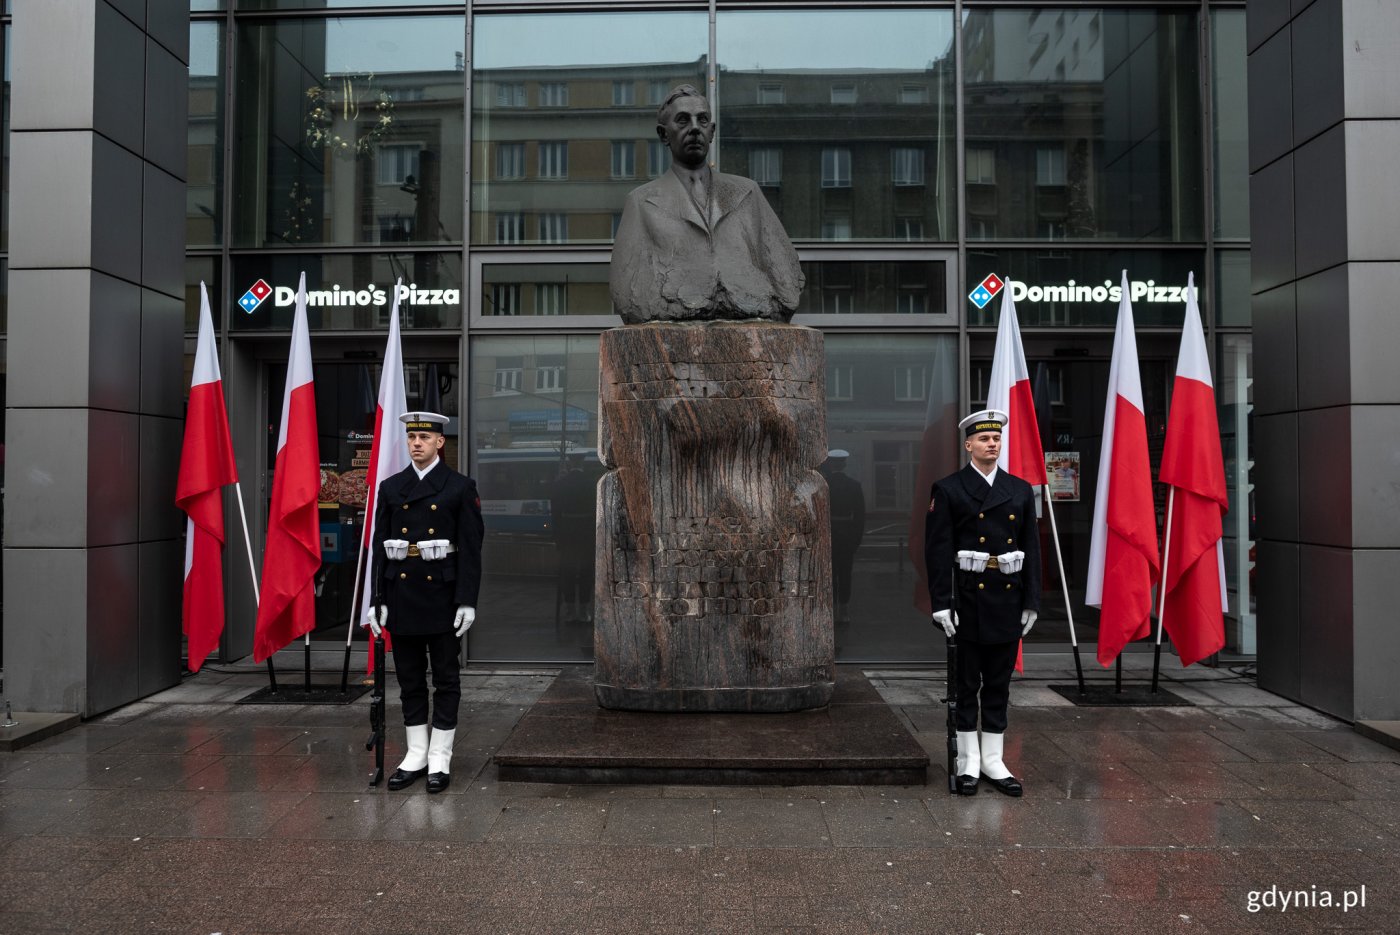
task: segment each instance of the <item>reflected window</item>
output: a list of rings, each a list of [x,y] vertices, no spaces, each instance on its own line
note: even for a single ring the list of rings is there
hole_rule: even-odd
[[[415,243],[450,243],[462,240],[461,213],[450,208],[463,202],[464,152],[464,74],[459,65],[463,35],[460,16],[248,19],[239,23],[235,131],[235,246],[258,247],[373,244],[408,234]],[[382,225],[381,217],[411,217],[408,225]],[[214,59],[208,68],[222,72],[222,60]],[[503,86],[494,90],[509,97],[515,93]]]
[[[608,263],[483,263],[478,278],[482,285],[480,295],[480,314],[484,316],[513,315],[584,315],[609,316],[613,315],[608,283]],[[504,287],[512,291],[503,298],[497,290]]]
[[[655,178],[668,171],[671,165],[671,154],[668,146],[658,139],[648,141],[647,145],[648,161],[648,178]]]
[[[539,86],[539,102],[541,107],[567,107],[569,103],[569,85],[563,82],[542,82]]]
[[[486,529],[480,622],[469,633],[468,653],[473,660],[552,660],[585,661],[592,657],[592,601],[595,573],[595,522],[597,483],[603,469],[597,458],[598,340],[597,335],[501,336],[474,337],[470,350],[475,386],[470,387],[473,464]],[[500,392],[502,380],[511,388]]]
[[[634,142],[629,140],[611,142],[611,177],[619,179],[630,179],[636,176],[636,147]]]
[[[539,160],[538,165],[538,174],[541,179],[563,179],[568,177],[568,142],[541,142],[538,147]]]
[[[917,658],[933,651],[933,636],[917,625],[928,616],[915,605],[919,594],[928,595],[922,580],[922,535],[931,484],[959,467],[957,335],[831,333],[826,336],[827,436],[829,448],[847,451],[845,460],[834,459],[821,467],[831,495],[833,577],[837,592],[838,660]],[[839,518],[854,517],[856,529]]]
[[[524,143],[499,143],[496,148],[496,178],[501,179],[523,179],[525,175],[524,167],[525,163],[525,148]]]
[[[511,156],[511,174],[476,172],[472,185],[470,222],[475,243],[608,243],[614,238],[614,219],[643,171],[653,179],[670,169],[669,151],[657,144],[655,107],[677,84],[707,85],[708,16],[703,13],[686,12],[630,13],[485,13],[474,16],[471,132],[474,163],[486,167],[503,147],[519,148],[520,157]],[[520,239],[507,241],[494,236],[493,217],[503,209],[524,214]],[[518,85],[528,89],[537,103],[501,99],[499,88]],[[537,216],[562,213],[570,216],[566,230],[536,223]],[[648,142],[644,158],[638,141]]]
[[[752,150],[749,155],[749,177],[760,186],[771,187],[778,187],[781,183],[781,150],[775,147],[765,147]]]
[[[194,22],[190,26],[186,191],[186,246],[218,245],[222,239],[222,174],[224,131],[224,31],[220,23]],[[6,190],[8,194],[8,159],[4,159]],[[9,55],[7,26],[6,33],[6,63]],[[5,100],[8,109],[8,73]]]
[[[497,283],[491,285],[491,313],[496,315],[511,316],[520,315],[520,302],[521,286],[517,283]]]
[[[418,174],[418,157],[421,147],[416,143],[396,143],[379,146],[378,165],[378,184],[383,185],[400,185],[413,182]]]
[[[1031,8],[969,9],[964,30],[964,126],[968,144],[968,237],[1151,241],[1194,241],[1203,238],[1199,46],[1196,12],[1143,9],[1051,9]],[[997,175],[990,174],[984,151],[993,152]],[[995,183],[996,192],[973,190]]]
[[[497,84],[495,98],[497,107],[509,108],[524,107],[526,103],[525,86],[524,82],[503,82]]]
[[[498,360],[494,373],[494,390],[493,395],[499,396],[508,395],[519,395],[524,371],[519,358],[511,357]]]
[[[495,243],[508,244],[520,243],[524,238],[524,213],[516,211],[511,212],[503,212],[496,215],[495,234]]]
[[[822,151],[822,170],[821,183],[823,188],[849,188],[851,184],[851,153],[849,149],[841,148],[827,148]]]
[[[884,241],[918,238],[953,240],[950,210],[954,202],[953,16],[951,10],[787,10],[721,10],[716,18],[717,92],[723,125],[718,166],[726,172],[744,173],[766,188],[770,203],[792,239]],[[898,217],[921,222],[895,224]]]
[[[892,181],[895,186],[924,186],[924,154],[921,149],[905,147],[897,147],[892,150]]]
[[[798,309],[798,314],[877,314],[924,315],[945,313],[947,264],[941,260],[912,262],[872,261],[837,261],[803,262],[802,268],[806,281]]]
[[[568,216],[561,212],[541,213],[539,220],[539,240],[543,243],[566,243],[568,238]]]

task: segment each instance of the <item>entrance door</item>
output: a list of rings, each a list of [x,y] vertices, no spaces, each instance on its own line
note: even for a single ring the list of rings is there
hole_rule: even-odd
[[[1053,511],[1069,589],[1068,602],[1082,654],[1092,661],[1097,639],[1098,610],[1084,606],[1084,596],[1113,336],[1061,334],[1026,334],[1023,338],[1054,502]],[[1152,471],[1156,478],[1165,437],[1166,419],[1180,335],[1137,334],[1137,343]],[[1044,582],[1040,619],[1025,644],[1062,650],[1070,643],[1069,620],[1049,518],[1042,507],[1040,522]],[[984,405],[995,334],[975,334],[970,338],[971,394],[974,406]],[[1165,514],[1166,488],[1153,484],[1159,527]]]

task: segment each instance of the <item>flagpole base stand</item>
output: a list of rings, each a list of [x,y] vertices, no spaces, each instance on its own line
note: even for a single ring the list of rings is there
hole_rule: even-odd
[[[286,686],[275,689],[269,686],[262,687],[237,701],[238,704],[346,705],[353,702],[367,692],[372,686],[351,684],[343,692],[338,685],[312,685],[309,690],[303,686],[292,687]]]
[[[1078,684],[1051,684],[1046,687],[1078,706],[1095,707],[1133,707],[1194,706],[1190,702],[1166,689],[1158,688],[1154,693],[1148,684],[1124,684],[1121,691],[1116,691],[1112,683],[1087,683],[1082,693]]]

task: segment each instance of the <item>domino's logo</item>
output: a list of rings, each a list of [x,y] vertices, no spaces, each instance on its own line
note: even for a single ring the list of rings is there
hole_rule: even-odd
[[[1002,290],[1004,283],[995,273],[991,273],[968,295],[969,299],[979,310],[985,308],[996,294]]]
[[[272,292],[271,288],[263,279],[259,279],[237,302],[246,313],[252,314]]]

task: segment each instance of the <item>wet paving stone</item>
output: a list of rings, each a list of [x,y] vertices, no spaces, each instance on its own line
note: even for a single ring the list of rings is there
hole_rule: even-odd
[[[942,770],[945,712],[936,702],[942,678],[886,678],[901,700],[896,713],[934,759],[927,785],[754,787],[568,785],[498,781],[490,757],[551,677],[494,674],[468,679],[449,792],[430,797],[421,784],[398,793],[368,788],[367,708],[259,707],[220,703],[221,691],[192,691],[98,718],[0,762],[0,932],[381,934],[388,932],[988,932],[1400,932],[1400,755],[1334,721],[1222,675],[1183,686],[1204,702],[1199,707],[1120,710],[1013,704],[1006,760],[1027,786],[1020,800],[983,788],[976,797],[948,796]],[[1250,898],[1275,887],[1346,889],[1367,885],[1365,911],[1248,909]],[[387,767],[402,756],[402,732],[391,727]],[[1025,701],[1040,698],[1029,681],[1012,689]]]

